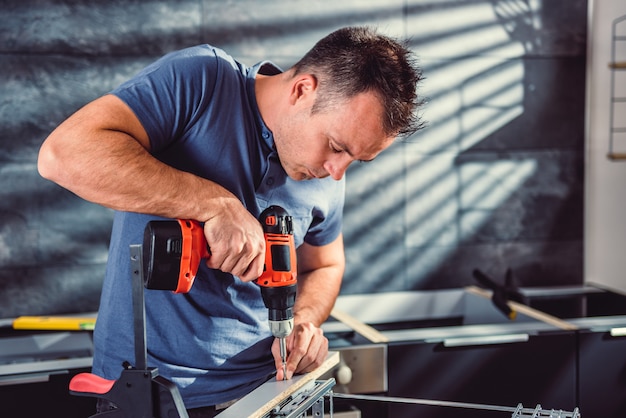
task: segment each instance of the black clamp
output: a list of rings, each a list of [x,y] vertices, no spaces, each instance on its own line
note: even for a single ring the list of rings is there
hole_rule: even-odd
[[[505,275],[505,284],[501,285],[481,271],[477,269],[473,269],[473,276],[480,284],[492,290],[492,301],[497,308],[508,318],[512,320],[516,318],[517,313],[509,306],[508,301],[512,300],[521,303],[526,304],[526,298],[517,288],[513,283],[512,269],[508,268]]]
[[[116,380],[108,380],[91,373],[80,373],[71,380],[69,387],[71,395],[94,397],[104,399],[113,404],[115,409],[98,413],[89,417],[126,418],[189,418],[178,389],[173,383],[158,374],[158,368],[147,368],[147,359],[145,317],[144,283],[142,263],[142,245],[130,245],[133,293],[133,307],[135,343],[135,368],[125,361],[120,377]]]

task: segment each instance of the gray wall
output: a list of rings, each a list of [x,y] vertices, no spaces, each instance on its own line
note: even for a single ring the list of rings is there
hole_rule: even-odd
[[[373,162],[353,165],[349,170],[344,232],[348,265],[342,293],[356,293],[457,287],[472,283],[471,270],[477,266],[501,279],[510,266],[519,285],[557,285],[583,282],[583,203],[586,0],[487,0],[253,1],[221,1],[199,0],[158,1],[5,0],[0,21],[0,318],[28,314],[44,314],[96,310],[106,257],[112,212],[82,200],[37,175],[36,160],[39,146],[52,129],[79,107],[110,90],[148,63],[171,50],[205,42],[220,46],[248,65],[267,58],[287,68],[319,38],[342,25],[370,24],[391,35],[407,39],[420,57],[426,78],[420,92],[430,99],[422,114],[430,126],[410,139],[398,142]]]

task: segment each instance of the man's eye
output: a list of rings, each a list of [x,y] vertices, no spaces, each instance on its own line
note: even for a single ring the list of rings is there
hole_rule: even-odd
[[[339,153],[343,151],[335,146],[335,145],[331,143],[330,146],[331,151],[335,153]]]

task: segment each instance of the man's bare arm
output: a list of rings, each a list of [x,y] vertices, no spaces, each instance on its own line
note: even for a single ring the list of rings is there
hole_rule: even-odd
[[[294,313],[296,321],[312,323],[319,327],[329,316],[339,292],[345,268],[345,260],[343,242],[343,236],[339,235],[335,241],[325,246],[314,246],[304,243],[298,249],[298,293]]]
[[[161,163],[150,154],[150,142],[145,130],[130,108],[114,95],[106,95],[90,103],[75,113],[50,134],[40,149],[38,167],[40,174],[85,199],[113,209],[157,215],[172,218],[194,219],[205,223],[205,234],[212,250],[212,256],[208,263],[210,267],[235,274],[246,280],[252,280],[262,273],[264,244],[261,226],[234,195],[218,184]]]

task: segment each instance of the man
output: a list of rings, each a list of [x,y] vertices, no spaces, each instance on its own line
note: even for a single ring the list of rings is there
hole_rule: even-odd
[[[284,73],[268,61],[247,68],[219,49],[204,45],[168,54],[113,91],[85,106],[58,127],[42,144],[38,165],[41,175],[93,202],[116,209],[107,268],[95,334],[94,373],[113,380],[119,377],[123,360],[133,359],[129,244],[140,243],[146,222],[161,217],[200,220],[212,255],[201,268],[191,291],[184,295],[163,291],[146,291],[148,363],[159,368],[160,374],[177,384],[191,416],[212,416],[215,405],[241,397],[276,373],[276,379],[283,379],[278,345],[269,332],[266,310],[254,281],[262,272],[265,246],[258,215],[269,205],[282,205],[293,218],[298,261],[298,291],[294,314],[294,330],[288,339],[287,377],[317,368],[328,354],[328,342],[319,327],[327,318],[337,296],[345,267],[341,229],[346,169],[353,161],[371,161],[398,137],[420,129],[416,86],[422,77],[409,52],[403,45],[368,28],[343,28],[322,39],[298,63]]]

